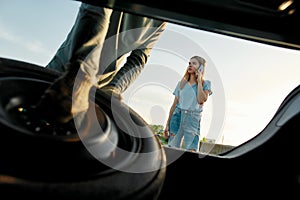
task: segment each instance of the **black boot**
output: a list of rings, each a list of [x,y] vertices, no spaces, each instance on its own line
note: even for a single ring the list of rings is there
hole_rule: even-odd
[[[69,69],[62,76],[55,80],[53,84],[48,87],[42,96],[39,101],[33,108],[35,114],[38,118],[54,123],[67,123],[77,114],[81,112],[85,112],[89,106],[89,92],[93,85],[90,78],[85,75],[80,69],[78,64],[70,64],[67,69]]]

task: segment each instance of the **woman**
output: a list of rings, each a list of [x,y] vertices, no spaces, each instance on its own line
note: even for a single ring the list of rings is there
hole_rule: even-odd
[[[171,147],[175,147],[180,148],[181,146],[182,138],[184,138],[183,143],[183,147],[188,150],[197,151],[199,147],[200,129],[200,122],[204,104],[212,93],[211,88],[211,82],[204,79],[204,75],[206,63],[205,59],[199,56],[193,56],[190,60],[186,71],[183,77],[176,87],[173,93],[175,96],[173,103],[170,109],[169,116],[166,125],[165,132],[165,136],[169,138],[168,145]]]

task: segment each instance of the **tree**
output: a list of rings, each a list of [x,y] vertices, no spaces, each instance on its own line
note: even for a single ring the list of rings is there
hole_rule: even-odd
[[[164,126],[162,125],[156,125],[150,124],[152,125],[149,125],[153,132],[155,136],[157,136],[161,143],[163,145],[167,144],[168,140],[167,142],[167,138],[165,138],[164,133]]]

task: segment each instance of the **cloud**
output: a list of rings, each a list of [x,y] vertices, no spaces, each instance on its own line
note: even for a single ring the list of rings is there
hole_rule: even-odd
[[[14,33],[6,27],[5,27],[0,24],[0,42],[1,40],[11,44],[12,45],[16,45],[24,49],[29,52],[47,55],[47,56],[52,53],[44,47],[43,43],[37,40],[31,40],[27,38],[23,38]]]

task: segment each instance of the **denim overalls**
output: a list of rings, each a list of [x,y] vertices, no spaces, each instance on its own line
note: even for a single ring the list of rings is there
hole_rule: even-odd
[[[170,133],[174,133],[175,135],[174,137],[170,135],[168,146],[180,148],[181,146],[182,138],[184,138],[183,147],[186,149],[193,149],[197,151],[198,149],[200,133],[200,123],[202,112],[201,112],[197,110],[190,110],[182,109],[178,107],[176,107],[173,113],[173,115],[170,122]]]

